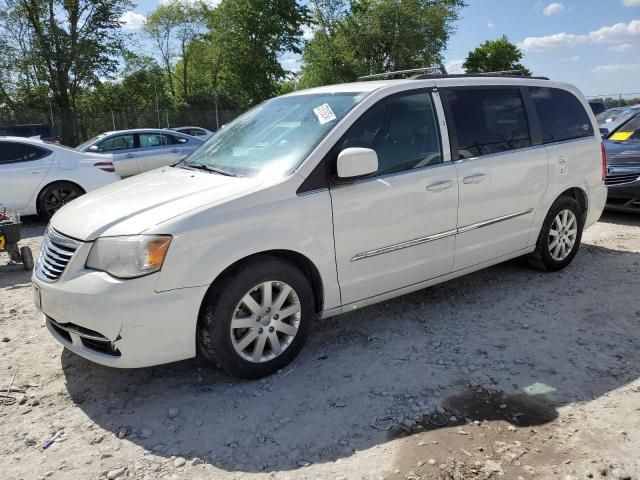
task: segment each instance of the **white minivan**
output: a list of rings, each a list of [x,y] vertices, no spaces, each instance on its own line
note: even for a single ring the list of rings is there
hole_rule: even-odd
[[[575,87],[547,80],[494,76],[419,76],[410,79],[362,82],[299,91],[264,102],[232,122],[180,164],[152,171],[85,195],[58,211],[49,224],[33,278],[35,299],[54,338],[70,350],[97,363],[117,367],[143,367],[190,358],[199,353],[231,374],[247,378],[263,377],[288,364],[302,348],[316,317],[329,317],[433,285],[526,254],[534,266],[551,272],[566,267],[577,253],[583,230],[599,219],[606,200],[605,167],[599,131],[587,102]]]

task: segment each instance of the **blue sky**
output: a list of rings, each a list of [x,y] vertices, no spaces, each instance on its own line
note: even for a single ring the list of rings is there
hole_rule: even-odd
[[[468,6],[461,11],[461,18],[456,25],[456,32],[451,38],[445,55],[447,67],[451,73],[459,73],[460,65],[469,51],[485,40],[497,38],[505,34],[522,49],[525,55],[522,62],[536,74],[575,84],[587,95],[630,93],[640,93],[640,0],[584,0],[562,1],[514,0],[467,0]],[[158,0],[141,0],[136,7],[123,18],[126,27],[133,33],[137,32],[146,14],[158,5]],[[282,61],[286,68],[294,69],[299,67],[297,58],[286,54]]]

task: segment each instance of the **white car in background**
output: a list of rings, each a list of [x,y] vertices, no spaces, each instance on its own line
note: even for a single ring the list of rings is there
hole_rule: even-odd
[[[87,192],[120,180],[109,157],[86,154],[70,148],[36,139],[17,137],[0,137],[0,204],[11,210],[18,210],[23,215],[39,214],[48,219],[60,208],[70,201]]]

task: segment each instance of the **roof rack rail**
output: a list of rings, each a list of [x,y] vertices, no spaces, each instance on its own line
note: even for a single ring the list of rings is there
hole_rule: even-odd
[[[369,75],[361,76],[356,79],[359,81],[363,81],[375,79],[380,78],[384,78],[391,77],[399,75],[420,73],[424,74],[433,75],[446,75],[446,70],[442,67],[424,67],[426,68],[421,68],[402,70]]]
[[[416,75],[410,78],[415,80],[422,79],[451,78],[483,77],[504,77],[525,78],[543,80],[549,80],[549,77],[539,76],[530,76],[524,75],[524,70],[506,70],[502,71],[498,71],[463,74],[432,74],[432,73]]]

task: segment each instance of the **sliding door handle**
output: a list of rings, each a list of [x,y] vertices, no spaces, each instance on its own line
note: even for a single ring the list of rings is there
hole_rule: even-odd
[[[487,174],[481,173],[475,173],[475,174],[465,177],[463,177],[463,184],[477,184],[481,182],[485,179],[486,175]]]
[[[437,182],[426,187],[426,190],[432,192],[439,192],[448,189],[452,187],[452,181],[448,180],[446,181]]]

